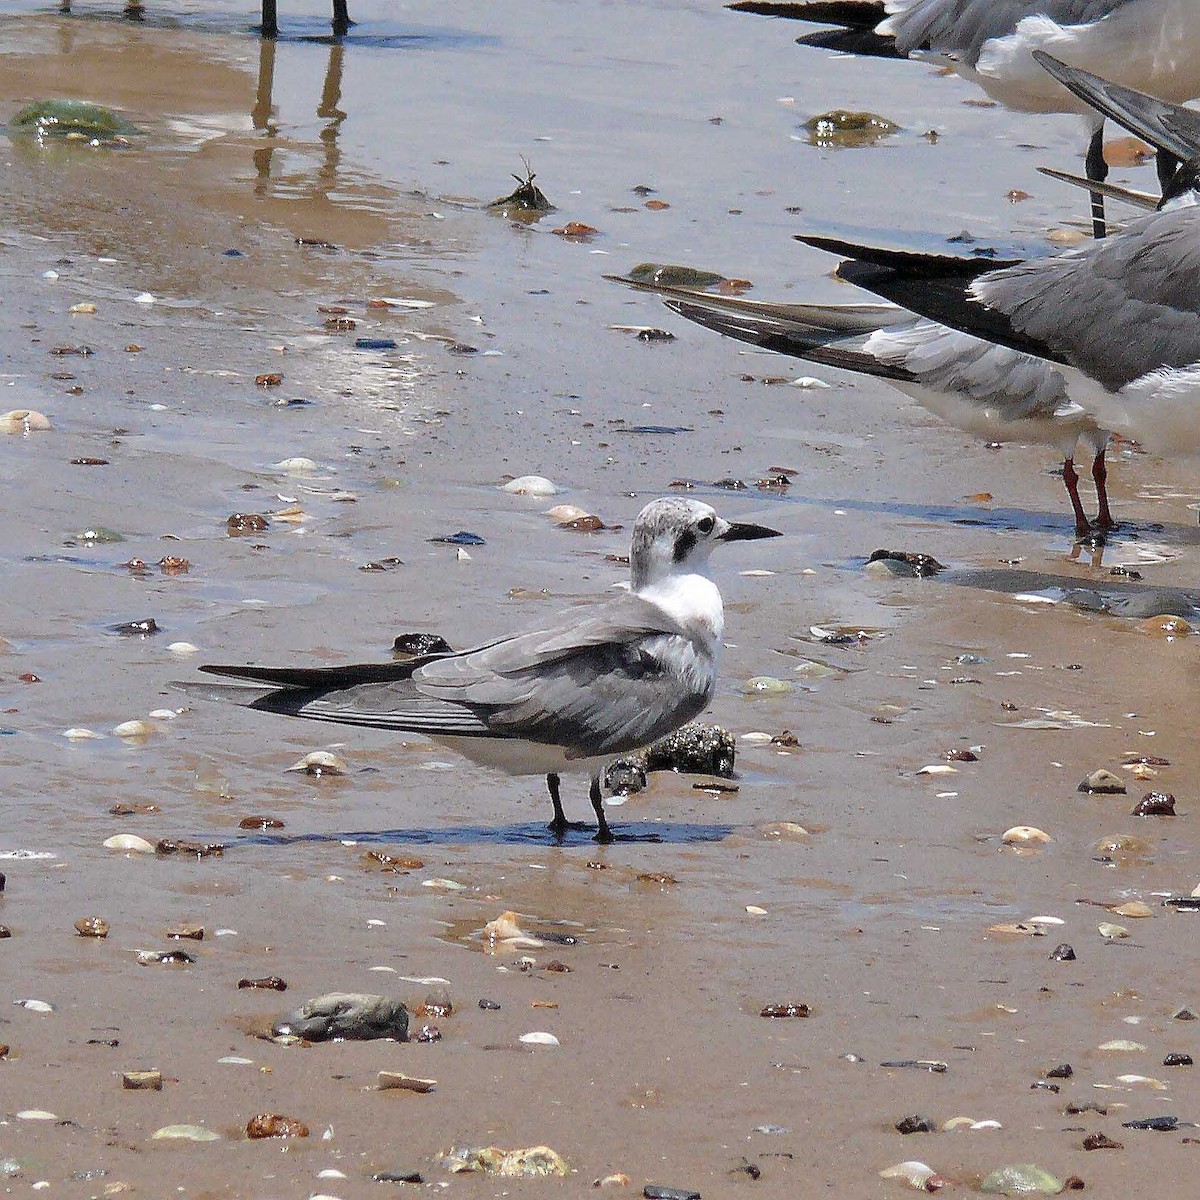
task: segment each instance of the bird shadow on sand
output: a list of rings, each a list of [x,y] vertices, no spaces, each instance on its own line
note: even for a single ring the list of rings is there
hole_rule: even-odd
[[[303,844],[352,843],[368,847],[379,845],[397,846],[466,845],[528,845],[546,848],[596,848],[599,844],[593,839],[594,826],[569,830],[561,839],[552,833],[543,821],[502,825],[454,825],[433,828],[290,834],[253,833],[225,843],[229,849],[244,847],[285,848]],[[721,842],[735,830],[734,825],[685,822],[656,822],[652,825],[613,826],[614,845],[637,844],[692,844]]]

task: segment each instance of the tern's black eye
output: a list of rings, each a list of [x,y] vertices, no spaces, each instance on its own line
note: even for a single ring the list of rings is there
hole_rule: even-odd
[[[715,526],[715,519],[711,516],[706,516],[697,521],[697,529],[703,535],[707,535],[711,533]]]

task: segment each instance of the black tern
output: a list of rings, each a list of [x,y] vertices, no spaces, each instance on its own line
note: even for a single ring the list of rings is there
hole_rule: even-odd
[[[1200,96],[1200,7],[1193,0],[798,0],[743,0],[729,8],[840,26],[796,39],[802,44],[855,53],[900,57],[928,57],[946,64],[1005,106],[1016,111],[1077,113],[1086,119],[1090,134],[1085,170],[1090,180],[1102,182],[1109,172],[1103,150],[1103,114],[1057,85],[1035,62],[1034,51],[1047,51],[1073,65],[1093,69],[1120,85],[1146,88],[1162,99],[1181,102]],[[1179,165],[1170,151],[1162,147],[1158,164],[1160,182],[1166,183]],[[1103,198],[1095,193],[1092,205],[1093,228],[1098,237],[1105,233]]]
[[[653,500],[639,513],[632,532],[629,590],[603,603],[563,613],[551,623],[463,651],[428,655],[405,662],[318,668],[206,665],[200,670],[269,687],[220,689],[219,695],[248,691],[240,700],[253,708],[297,717],[426,735],[476,762],[514,774],[544,774],[553,807],[552,831],[561,838],[569,828],[559,796],[560,771],[585,771],[591,775],[590,798],[597,820],[597,841],[613,840],[603,807],[600,772],[610,759],[643,747],[699,716],[713,695],[724,624],[721,594],[706,572],[712,549],[730,542],[778,537],[778,531],[755,524],[726,521],[702,501],[672,497]]]

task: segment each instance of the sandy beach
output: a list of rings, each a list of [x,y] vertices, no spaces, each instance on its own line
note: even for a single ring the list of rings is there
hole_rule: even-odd
[[[617,1197],[659,1184],[714,1197],[904,1196],[884,1168],[924,1161],[960,1195],[1006,1164],[1033,1163],[1098,1197],[1190,1197],[1200,1109],[1196,1070],[1163,1061],[1198,1051],[1196,915],[1163,903],[1197,888],[1195,635],[1166,636],[1157,615],[1199,596],[1196,468],[1116,446],[1109,481],[1121,527],[1102,548],[1078,547],[1051,450],[973,443],[885,387],[739,348],[602,279],[643,261],[680,262],[752,280],[757,298],[841,300],[829,258],[790,240],[803,225],[1032,243],[1084,221],[1087,203],[1033,173],[1039,162],[1073,170],[1083,145],[1075,124],[981,108],[969,86],[914,64],[849,64],[794,47],[792,28],[699,3],[530,4],[508,14],[377,3],[343,47],[300,41],[328,21],[321,4],[281,14],[286,36],[266,53],[241,9],[184,5],[131,25],[107,9],[11,7],[0,42],[4,119],[33,99],[69,95],[117,108],[142,131],[120,148],[4,141],[0,410],[37,410],[52,428],[0,435],[5,537],[0,542],[0,874],[0,1185],[5,1195],[357,1198],[420,1187],[374,1177],[413,1174],[457,1197],[582,1193],[607,1176]],[[710,720],[737,739],[732,782],[664,773],[608,812],[622,840],[599,847],[583,832],[554,845],[542,781],[493,775],[419,739],[299,722],[196,699],[172,686],[209,661],[320,665],[388,660],[397,634],[430,631],[461,647],[601,597],[626,577],[629,530],[642,504],[684,482],[728,517],[771,524],[786,536],[725,549],[713,568],[726,602],[726,645]],[[407,1003],[412,1040],[281,1045],[266,1038],[273,1020],[326,992],[375,993]],[[439,1160],[451,1148],[542,1146],[563,1156],[567,1178],[523,1180],[447,1171]],[[877,110],[903,127],[892,139],[853,151],[810,146],[802,122],[833,106]],[[487,210],[525,159],[558,210],[527,226]],[[935,578],[896,578],[864,565],[878,547],[931,554],[948,568]],[[1153,591],[1141,617],[1087,611],[1062,600],[1075,587],[1112,601]],[[140,853],[104,847],[115,835],[222,846],[221,853]],[[592,534],[553,527],[546,508],[574,503],[612,527]],[[308,1137],[247,1139],[255,1114],[294,1117]],[[504,493],[503,480],[531,473],[561,486],[553,500]],[[535,945],[488,940],[483,927],[508,911]],[[319,749],[345,761],[338,776],[288,770]],[[1174,794],[1176,817],[1131,815],[1149,792]],[[378,1088],[380,1070],[437,1082],[430,1092]],[[569,817],[591,816],[582,780],[563,786]],[[161,1071],[161,1090],[123,1087],[134,1071]],[[675,340],[648,343],[615,326],[666,328]],[[1079,791],[1103,767],[1125,791]],[[553,234],[570,220],[600,231],[588,241]],[[102,916],[107,937],[79,936],[75,921]],[[432,540],[461,530],[484,540],[465,549]],[[787,684],[765,698],[745,691],[756,676]],[[1009,844],[1016,826],[1035,826],[1048,840]],[[266,518],[260,530],[230,531],[236,513]],[[237,986],[274,975],[287,992]],[[1170,1115],[1167,1130],[1124,1127]],[[1083,1149],[1100,1132],[1122,1148]],[[1148,188],[1152,166],[1123,174]],[[934,1131],[898,1132],[915,1115]]]

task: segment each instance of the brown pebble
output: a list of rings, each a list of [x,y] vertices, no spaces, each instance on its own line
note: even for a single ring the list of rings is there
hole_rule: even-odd
[[[267,517],[260,514],[250,513],[234,513],[227,518],[226,525],[228,533],[232,536],[236,536],[246,533],[255,533],[262,532],[268,529],[269,523]]]
[[[427,1079],[412,1077],[400,1072],[382,1070],[378,1072],[377,1085],[380,1090],[405,1090],[423,1094],[431,1092],[436,1088],[437,1081],[433,1079]]]
[[[799,747],[799,739],[789,730],[784,730],[779,734],[772,736],[770,744],[787,748]]]
[[[440,1030],[437,1026],[429,1025],[424,1025],[411,1040],[420,1043],[433,1043],[442,1040],[442,1035]]]
[[[277,976],[256,978],[243,978],[239,980],[237,985],[238,989],[272,990],[282,992],[287,990],[288,986],[285,980]]]
[[[125,1090],[150,1090],[161,1091],[163,1087],[163,1078],[161,1072],[157,1070],[139,1070],[122,1073],[122,1085]]]
[[[544,966],[544,970],[553,973],[568,973],[572,972],[573,968],[566,964],[558,960],[552,960]]]
[[[96,916],[81,917],[73,923],[79,936],[91,938],[107,938],[109,931],[109,924],[102,917]]]
[[[10,1047],[8,1044],[0,1043],[0,1059],[7,1058],[10,1053]]]
[[[239,822],[239,828],[263,830],[274,829],[281,829],[285,827],[284,822],[277,818],[266,816],[245,816]]]
[[[257,1114],[248,1121],[246,1127],[246,1135],[249,1139],[309,1137],[309,1129],[303,1122],[295,1118],[274,1114]]]
[[[271,372],[257,375],[255,378],[255,384],[260,387],[264,388],[278,386],[282,383],[283,379],[280,373]]]
[[[168,929],[166,936],[171,939],[177,939],[204,940],[205,932],[203,926],[195,925],[186,925],[182,926],[176,926]]]
[[[944,756],[949,762],[974,762],[978,761],[978,755],[974,752],[965,748],[956,748],[947,752]]]
[[[155,814],[161,811],[157,805],[150,803],[133,804],[122,802],[112,805],[108,811],[110,815],[122,816]]]
[[[677,884],[677,879],[669,873],[663,872],[644,872],[637,875],[638,882],[661,886],[671,886]]]
[[[800,1003],[767,1004],[760,1012],[760,1017],[773,1019],[790,1018],[805,1018],[811,1016],[811,1008],[808,1004]]]
[[[361,860],[365,866],[378,868],[399,873],[406,871],[423,869],[425,863],[418,858],[409,856],[397,856],[385,851],[370,850],[363,855]]]
[[[187,574],[190,570],[190,561],[183,557],[168,555],[160,559],[157,565],[162,573],[170,575]]]
[[[12,937],[11,929],[5,925],[0,925],[0,939],[6,939]]]

